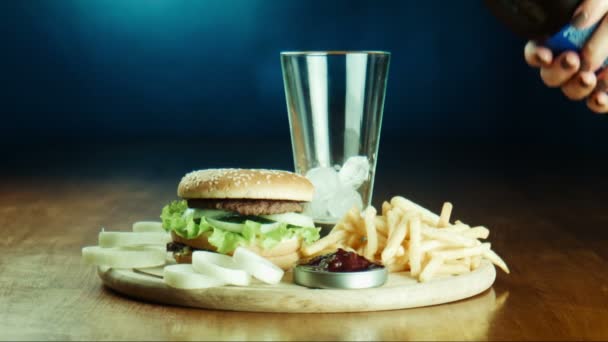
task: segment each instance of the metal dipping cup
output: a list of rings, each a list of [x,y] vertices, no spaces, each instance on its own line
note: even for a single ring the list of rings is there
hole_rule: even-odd
[[[382,286],[388,280],[388,270],[384,267],[371,270],[356,272],[331,272],[318,270],[313,267],[299,265],[294,268],[294,282],[299,285],[314,288],[329,288],[352,289],[360,289],[378,287]]]
[[[315,197],[311,204],[307,205],[305,213],[313,217],[316,223],[322,225],[332,225],[355,205],[362,209],[371,203],[382,121],[384,103],[390,58],[390,52],[374,51],[320,51],[316,52],[281,52],[281,61],[291,134],[295,171],[309,178],[315,186]]]

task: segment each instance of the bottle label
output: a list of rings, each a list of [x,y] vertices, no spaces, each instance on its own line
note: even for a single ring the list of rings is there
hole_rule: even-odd
[[[578,29],[570,25],[565,26],[562,30],[545,42],[545,45],[557,54],[567,51],[575,51],[579,52],[598,26],[597,24],[586,29]],[[604,63],[604,67],[608,66],[608,59]]]

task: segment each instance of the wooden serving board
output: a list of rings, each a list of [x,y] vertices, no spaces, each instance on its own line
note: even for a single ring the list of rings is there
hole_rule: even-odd
[[[387,282],[382,287],[356,290],[330,289],[309,289],[292,283],[292,272],[286,273],[281,283],[277,285],[267,285],[256,281],[247,287],[227,286],[196,290],[185,290],[172,288],[166,285],[160,276],[154,276],[161,268],[143,272],[126,269],[109,269],[99,268],[97,272],[106,286],[126,296],[146,301],[171,305],[209,309],[240,311],[301,313],[322,312],[353,312],[390,310],[412,308],[446,303],[470,297],[480,293],[487,289],[493,284],[496,274],[494,266],[485,260],[479,268],[468,274],[438,278],[425,283],[420,283],[406,273],[391,273]]]

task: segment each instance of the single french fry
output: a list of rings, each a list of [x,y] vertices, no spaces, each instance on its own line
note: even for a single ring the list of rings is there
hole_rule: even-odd
[[[344,230],[339,230],[334,233],[329,234],[312,244],[307,246],[303,246],[301,249],[303,256],[310,256],[315,254],[325,249],[332,244],[336,243],[342,240],[348,235]]]
[[[407,211],[401,208],[397,207],[393,207],[391,211],[392,215],[391,221],[393,228],[392,226],[393,231],[397,225],[402,221],[403,221],[407,224],[410,219],[416,216],[420,218],[421,216],[418,212],[414,211]],[[387,217],[387,224],[388,222],[388,215]]]
[[[419,277],[419,281],[424,282],[426,282],[432,279],[435,274],[439,269],[442,265],[444,261],[441,257],[435,257],[430,259],[430,261],[426,264]]]
[[[465,267],[468,269],[472,268],[471,267],[471,262],[472,257],[467,257],[459,259],[446,260],[445,263],[447,265],[460,265]]]
[[[376,210],[371,206],[366,208],[364,212],[364,219],[366,231],[367,243],[364,256],[369,260],[373,260],[375,254],[378,249],[378,236],[375,224]]]
[[[345,246],[341,247],[341,248],[348,252],[351,252],[356,253],[356,249],[353,248],[348,246]]]
[[[447,227],[449,224],[449,222],[453,206],[450,202],[445,202],[443,205],[439,219],[437,225],[439,227]]]
[[[335,244],[333,244],[329,246],[309,257],[314,257],[322,255],[330,254],[336,252],[338,248],[343,248]]]
[[[380,234],[378,234],[377,237],[377,250],[379,250],[386,247],[387,242],[387,238],[384,236]]]
[[[437,240],[426,240],[428,241],[421,242],[420,248],[420,252],[422,253],[426,253],[435,250],[449,246],[449,245],[441,241]]]
[[[387,241],[386,246],[382,252],[381,256],[381,260],[384,262],[386,260],[392,259],[395,255],[399,246],[400,246],[404,239],[406,234],[407,223],[402,220],[394,229],[391,235]]]
[[[405,225],[406,228],[405,229],[404,242],[406,240],[409,234],[409,222],[412,218],[416,217],[420,219],[420,215],[415,213],[409,214],[405,214],[401,215],[400,221],[398,223],[400,222]],[[398,209],[399,214],[404,212],[400,209]]]
[[[442,275],[457,275],[467,273],[471,272],[470,271],[470,269],[464,265],[460,264],[451,264],[445,263],[439,267],[437,271],[437,274]]]
[[[489,231],[490,230],[485,227],[481,226],[476,226],[478,227],[474,227],[462,232],[462,236],[463,235],[470,238],[481,239],[487,239],[489,236]]]
[[[478,241],[473,238],[466,237],[460,234],[447,231],[442,231],[442,228],[436,228],[424,227],[422,230],[422,234],[426,237],[437,240],[441,241],[452,246],[468,247],[472,247],[476,245]]]
[[[420,221],[418,218],[414,218],[409,221],[410,228],[409,255],[409,261],[411,270],[411,274],[416,277],[419,275],[421,269],[422,255],[420,250],[421,240],[421,230]]]
[[[394,262],[396,263],[392,263],[387,266],[385,266],[390,273],[401,272],[406,271],[408,268],[407,264],[403,263],[398,263]]]
[[[491,243],[485,243],[472,247],[459,248],[448,250],[443,250],[430,252],[431,257],[439,257],[445,260],[460,259],[469,256],[480,255],[487,251],[491,249]]]
[[[450,225],[446,227],[440,228],[441,230],[446,232],[461,233],[465,232],[471,229],[472,228],[468,225],[464,224],[453,224],[455,225]]]
[[[358,248],[361,242],[361,236],[357,234],[352,234],[346,238],[345,241],[345,245],[352,248]]]
[[[398,219],[397,217],[398,213],[396,209],[392,209],[394,210],[389,210],[386,215],[387,227],[388,232],[387,237],[391,238],[392,233],[395,229]]]
[[[405,255],[400,256],[396,256],[395,258],[395,262],[400,264],[404,264],[408,265],[408,269],[409,267],[409,254],[407,253],[403,254]]]
[[[387,237],[389,233],[387,223],[385,217],[381,216],[376,216],[375,219],[376,231],[377,229],[378,234]]]
[[[406,212],[409,211],[414,211],[420,213],[422,216],[423,221],[428,221],[434,226],[436,226],[439,219],[438,215],[419,205],[401,196],[394,196],[390,202],[392,206],[400,208]]]
[[[382,205],[382,216],[387,216],[387,213],[392,209],[392,205],[387,201],[384,201]]]
[[[404,247],[402,246],[404,245],[399,245],[401,246],[398,246],[396,251],[395,253],[395,257],[400,257],[406,255],[406,252]]]
[[[351,234],[355,235],[360,233],[359,229],[355,226],[357,225],[350,222],[344,222],[342,226],[342,229],[350,233]]]
[[[490,249],[483,251],[482,255],[493,263],[500,268],[506,273],[509,275],[510,271],[504,260],[493,251]]]
[[[403,268],[399,268],[399,269],[404,270],[409,270],[410,267],[409,262],[409,254],[405,254],[400,256],[396,256],[385,262],[381,263],[386,266],[389,265],[403,265]],[[391,272],[390,269],[389,272]]]

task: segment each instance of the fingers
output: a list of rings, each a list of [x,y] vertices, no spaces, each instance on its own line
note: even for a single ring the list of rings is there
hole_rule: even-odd
[[[604,0],[585,0],[579,7],[575,12],[573,16],[572,23],[575,27],[582,29],[587,28],[598,22],[605,15],[608,10],[608,2]]]
[[[600,68],[608,57],[608,15],[601,22],[591,37],[586,43],[581,52],[582,63],[583,67],[582,69],[586,71],[594,71]],[[608,1],[602,1],[605,5],[608,10]],[[607,12],[604,9],[602,16]]]
[[[587,102],[587,106],[594,112],[603,114],[608,112],[608,69],[600,73],[597,78],[597,84],[594,91],[588,98]]]
[[[576,52],[565,52],[556,58],[554,62],[547,66],[543,66],[541,69],[541,77],[544,83],[549,87],[560,87],[573,77],[579,69],[580,65],[580,60]]]
[[[594,94],[588,98],[587,102],[587,106],[594,112],[600,114],[604,114],[608,113],[608,95],[604,92],[594,92]]]
[[[553,61],[553,54],[551,50],[547,48],[542,46],[538,46],[535,42],[529,41],[526,45],[524,51],[524,56],[527,63],[532,67],[537,68],[546,65],[550,65]]]
[[[574,101],[582,100],[586,98],[591,95],[595,88],[597,83],[597,79],[594,73],[590,72],[581,72],[573,77],[564,84],[561,89],[565,96],[571,100],[576,100]]]

